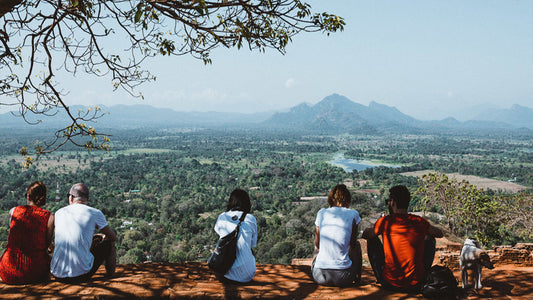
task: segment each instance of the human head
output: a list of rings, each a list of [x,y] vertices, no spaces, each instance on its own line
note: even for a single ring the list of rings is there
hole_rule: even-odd
[[[332,207],[336,206],[340,206],[348,208],[350,206],[352,199],[350,191],[347,189],[346,185],[342,184],[338,184],[330,190],[327,201],[329,206]]]
[[[75,183],[71,188],[68,195],[69,197],[69,203],[77,202],[81,202],[84,203],[88,201],[89,197],[89,190],[87,186],[85,184],[81,183]]]
[[[230,195],[228,202],[226,211],[234,210],[238,210],[242,211],[246,213],[249,213],[251,209],[251,205],[250,198],[247,192],[241,189],[234,189]]]
[[[411,198],[411,197],[410,193],[406,186],[402,185],[396,185],[389,189],[389,199],[394,200],[398,209],[407,209],[409,205]]]
[[[40,181],[36,181],[34,182],[28,186],[27,190],[26,195],[27,200],[33,202],[35,205],[40,207],[46,204],[46,199],[47,191],[46,187],[44,183]]]

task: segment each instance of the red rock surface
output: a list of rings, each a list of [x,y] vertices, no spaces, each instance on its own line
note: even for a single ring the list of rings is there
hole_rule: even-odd
[[[362,283],[356,287],[347,288],[325,287],[316,285],[310,278],[310,266],[280,265],[258,265],[258,271],[253,281],[245,285],[225,284],[218,282],[204,263],[191,262],[184,264],[155,264],[121,265],[117,267],[117,274],[111,278],[103,278],[104,270],[102,266],[92,282],[79,284],[64,284],[53,280],[45,284],[40,284],[13,286],[0,283],[0,299],[104,299],[115,298],[130,299],[134,298],[149,299],[165,298],[172,299],[338,299],[423,299],[421,295],[388,292],[380,289],[373,276],[370,267],[366,266],[363,271]],[[514,265],[502,265],[492,270],[483,270],[483,290],[463,292],[461,299],[533,299],[533,267],[521,267]],[[455,271],[455,277],[460,281],[459,272]]]

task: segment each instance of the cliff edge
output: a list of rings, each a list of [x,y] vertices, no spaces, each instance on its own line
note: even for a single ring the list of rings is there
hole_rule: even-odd
[[[208,268],[206,263],[194,262],[164,264],[152,263],[117,266],[117,273],[111,278],[104,278],[105,271],[103,266],[99,269],[92,282],[77,284],[65,284],[52,280],[48,283],[23,285],[6,285],[0,281],[0,299],[157,299],[351,299],[355,298],[362,299],[423,299],[422,295],[390,292],[380,289],[369,266],[364,266],[361,285],[348,288],[326,287],[316,285],[310,277],[310,265],[257,265],[257,272],[253,282],[242,285],[220,283]],[[461,290],[461,299],[533,299],[533,267],[529,262],[532,255],[533,244],[520,246],[499,248],[496,253],[505,254],[506,259],[496,260],[496,268],[492,270],[484,269],[482,278],[483,290]],[[459,269],[453,267],[456,263],[457,251],[450,250],[458,248],[453,246],[438,252],[435,263],[451,265],[458,283],[460,281]],[[510,260],[511,256],[520,260]],[[528,263],[523,264],[523,257]]]

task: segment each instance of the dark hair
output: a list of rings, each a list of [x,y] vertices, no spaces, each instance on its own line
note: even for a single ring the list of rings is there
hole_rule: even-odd
[[[27,199],[31,201],[36,205],[40,207],[46,204],[47,189],[44,183],[40,181],[36,181],[34,182],[28,186],[26,194]]]
[[[245,213],[249,213],[251,209],[251,205],[250,198],[247,192],[241,189],[234,189],[230,195],[228,202],[226,211],[235,210],[237,210],[245,212]]]
[[[389,198],[393,199],[396,203],[397,208],[402,209],[407,209],[409,205],[411,198],[411,197],[410,193],[406,186],[402,185],[397,185],[389,189]]]
[[[342,184],[338,184],[329,191],[327,202],[330,207],[337,206],[337,204],[341,204],[342,207],[346,207],[346,208],[350,206],[352,199],[350,191],[347,189],[346,185]]]

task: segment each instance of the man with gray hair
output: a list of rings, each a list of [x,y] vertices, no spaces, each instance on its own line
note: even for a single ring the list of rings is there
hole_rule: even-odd
[[[97,270],[101,264],[105,262],[106,275],[110,276],[114,274],[116,262],[116,251],[114,243],[116,239],[116,235],[108,224],[102,212],[87,205],[89,198],[89,189],[84,183],[78,183],[73,185],[68,194],[69,205],[58,210],[55,214],[55,246],[51,264],[51,272],[57,280],[68,283],[88,281]],[[100,230],[101,235],[95,235],[96,230]]]

